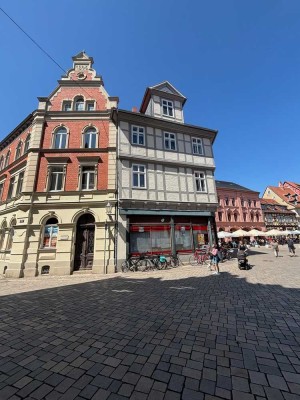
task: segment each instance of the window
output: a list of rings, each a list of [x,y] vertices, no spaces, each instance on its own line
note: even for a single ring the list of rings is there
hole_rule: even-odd
[[[203,148],[202,139],[200,138],[192,138],[192,142],[193,154],[203,155]]]
[[[162,100],[162,103],[163,115],[169,116],[173,117],[174,115],[174,109],[173,102],[168,100]]]
[[[218,212],[218,218],[221,223],[222,220],[222,212]]]
[[[78,98],[75,102],[75,110],[78,111],[84,111],[84,99],[82,97]]]
[[[231,219],[231,213],[228,213],[228,220],[230,223]]]
[[[63,127],[61,127],[56,131],[54,135],[53,148],[58,149],[64,149],[66,148],[67,140],[67,129]]]
[[[15,160],[16,160],[21,157],[22,147],[22,142],[20,141],[16,149]]]
[[[29,133],[25,141],[24,148],[24,153],[26,153],[28,151],[30,143],[31,136]]]
[[[238,216],[235,212],[233,215],[234,215],[234,221],[237,222],[238,218]]]
[[[4,156],[1,156],[0,161],[0,171],[3,169],[4,165]]]
[[[23,171],[19,173],[18,182],[17,186],[16,195],[17,195],[21,194],[23,185],[24,175],[24,171]]]
[[[5,168],[9,165],[10,157],[10,151],[8,151],[7,155],[6,153],[4,168]]]
[[[232,198],[232,206],[235,206],[235,198]]]
[[[63,190],[64,178],[64,167],[62,166],[52,166],[50,167],[49,182],[49,191],[59,191]]]
[[[57,244],[58,226],[58,222],[57,218],[51,218],[47,220],[47,221],[44,228],[43,240],[42,247],[45,248],[55,248]]]
[[[202,172],[195,172],[196,192],[206,192],[206,185],[205,174]]]
[[[253,206],[256,207],[256,200],[253,201]]]
[[[83,167],[82,168],[82,175],[81,186],[81,190],[91,190],[95,189],[95,167],[91,166],[85,166]]]
[[[176,150],[176,139],[175,134],[171,133],[164,132],[164,145],[165,149],[170,150]]]
[[[248,203],[249,207],[251,207],[251,200],[249,198]]]
[[[132,134],[132,144],[145,146],[145,131],[144,127],[136,126],[132,126],[132,130],[131,128]]]
[[[254,220],[254,216],[251,212],[250,217],[251,222],[255,221]]]
[[[2,201],[2,198],[4,186],[4,182],[1,182],[0,185],[0,201]]]
[[[146,169],[144,165],[137,164],[133,164],[132,167],[132,186],[135,188],[146,188]]]
[[[12,178],[11,176],[9,187],[7,198],[9,200],[11,199],[14,194],[14,189],[16,181],[16,177],[14,175]]]
[[[87,110],[90,111],[94,111],[95,110],[95,106],[94,102],[88,102],[87,105]]]
[[[229,204],[229,200],[227,196],[225,199],[225,205],[228,206]]]
[[[243,213],[243,218],[245,223],[247,220],[247,213]]]
[[[67,111],[66,112],[73,110],[72,109],[71,101],[67,101],[63,103],[63,111]]]
[[[259,221],[259,214],[256,214],[256,219],[258,223]]]
[[[85,131],[84,136],[84,144],[83,142],[84,148],[96,148],[97,138],[97,133],[95,128],[89,128]]]

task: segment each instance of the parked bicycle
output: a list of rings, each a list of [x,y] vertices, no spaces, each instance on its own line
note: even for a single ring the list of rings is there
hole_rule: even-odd
[[[205,251],[202,251],[196,250],[193,255],[191,255],[189,259],[189,263],[193,266],[200,265],[210,265],[211,262],[209,253]]]

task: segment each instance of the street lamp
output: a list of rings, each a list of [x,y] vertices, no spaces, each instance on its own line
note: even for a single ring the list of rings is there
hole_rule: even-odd
[[[106,205],[106,212],[107,216],[111,216],[112,214],[112,206],[110,202],[109,201]]]

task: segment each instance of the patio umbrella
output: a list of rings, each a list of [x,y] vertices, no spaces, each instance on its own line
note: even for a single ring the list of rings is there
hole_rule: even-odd
[[[278,230],[274,229],[271,230],[266,232],[264,232],[264,236],[278,236],[282,235],[282,232]]]
[[[292,231],[288,230],[284,230],[286,231],[281,231],[281,235],[287,236],[285,235],[291,235],[292,233]]]
[[[262,236],[263,231],[262,233],[261,231],[254,229],[253,229],[249,231],[248,234],[250,236],[256,237],[258,236]]]
[[[218,238],[228,238],[232,236],[233,235],[229,232],[222,231],[217,233]]]
[[[295,230],[291,232],[293,233],[291,234],[298,234],[296,235],[300,234],[300,230]]]
[[[231,237],[238,237],[249,236],[249,232],[247,232],[241,229],[238,230],[232,233]]]

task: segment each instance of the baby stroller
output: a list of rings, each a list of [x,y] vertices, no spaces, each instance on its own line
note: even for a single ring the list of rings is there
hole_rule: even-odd
[[[247,253],[246,251],[239,251],[237,255],[238,264],[238,268],[241,270],[249,270],[251,268],[249,262],[248,264]]]

